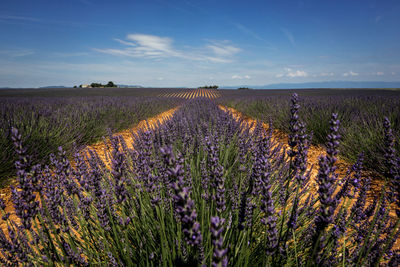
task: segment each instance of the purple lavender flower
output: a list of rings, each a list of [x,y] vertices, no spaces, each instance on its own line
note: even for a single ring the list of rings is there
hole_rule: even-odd
[[[81,255],[82,253],[79,248],[77,251],[74,251],[68,243],[61,237],[61,241],[63,250],[66,256],[67,257],[63,260],[67,263],[73,264],[75,265],[76,264],[80,266],[88,266],[88,264],[84,257]]]
[[[299,122],[298,109],[299,111],[300,106],[298,103],[298,96],[295,92],[292,96],[291,101],[290,115],[289,130],[289,137],[288,144],[290,148],[288,152],[289,157],[294,157],[296,153],[295,148],[296,147],[298,142]]]
[[[388,196],[390,201],[396,201],[397,205],[397,209],[396,212],[398,217],[400,217],[400,166],[399,161],[400,163],[400,158],[396,158],[396,151],[394,147],[395,142],[393,133],[391,128],[389,119],[385,117],[384,122],[384,135],[385,155],[384,153],[385,161],[385,165],[386,169],[385,172],[385,176],[390,183],[391,189]]]
[[[334,188],[335,179],[330,175],[330,170],[328,161],[327,157],[323,156],[319,160],[319,170],[317,178],[319,199],[320,203],[320,207],[318,215],[315,220],[316,228],[316,232],[321,233],[331,222],[332,224],[333,217],[332,217],[335,209],[336,203],[335,199],[333,198]]]
[[[341,136],[338,131],[340,123],[338,119],[338,115],[334,112],[330,121],[330,132],[327,137],[327,142],[326,147],[327,157],[326,155],[328,165],[330,170],[330,173],[333,175],[336,169],[335,162],[336,164],[337,159],[339,143]]]
[[[208,155],[207,159],[210,172],[209,171],[211,185],[212,185],[216,192],[214,197],[216,202],[216,208],[218,213],[220,214],[226,209],[225,192],[225,179],[223,176],[223,167],[219,164],[219,160],[218,156],[219,150],[218,141],[216,140],[214,146],[207,137],[206,142],[206,146]]]
[[[84,219],[87,221],[90,219],[90,205],[93,201],[93,199],[89,196],[86,197],[82,196],[80,198],[79,208],[82,214]]]
[[[185,186],[184,178],[184,174],[182,166],[177,163],[180,159],[176,160],[171,147],[167,146],[168,147],[161,148],[160,150],[164,158],[165,164],[169,167],[167,172],[169,176],[171,181],[173,181],[172,186],[175,194],[174,197],[174,206],[182,225],[182,231],[184,235],[186,242],[190,245],[198,245],[202,242],[202,237],[200,231],[200,224],[196,221],[197,215],[194,205],[193,201],[190,197],[190,192],[189,188]]]
[[[107,255],[109,259],[109,265],[113,267],[117,267],[119,266],[116,260],[111,252],[108,252]]]
[[[339,125],[339,120],[337,120],[337,114],[333,113],[332,118],[330,122],[330,132],[328,136],[327,149],[327,155],[320,157],[319,162],[319,170],[317,178],[319,199],[321,205],[319,214],[315,220],[317,229],[317,232],[323,231],[332,221],[332,216],[334,211],[336,207],[336,200],[333,196],[335,189],[335,183],[337,176],[335,173],[336,168],[335,163],[337,160],[338,149],[340,136],[338,133]]]
[[[110,222],[110,218],[108,210],[109,204],[107,200],[109,198],[106,191],[105,190],[101,190],[101,194],[99,198],[96,203],[97,213],[97,214],[100,224],[105,231],[109,231],[111,229]]]
[[[12,187],[12,199],[14,206],[16,215],[20,218],[23,225],[26,229],[31,229],[31,222],[32,218],[34,218],[38,211],[39,203],[35,200],[36,198],[34,191],[35,191],[35,187],[36,177],[40,171],[38,165],[32,166],[31,162],[30,157],[25,154],[27,150],[23,147],[22,140],[22,136],[18,132],[17,128],[12,128],[12,138],[17,153],[20,159],[16,161],[15,165],[17,169],[17,176],[18,184],[17,188]]]
[[[203,158],[200,164],[201,178],[202,176],[201,183],[203,192],[202,194],[202,198],[203,198],[207,201],[209,200],[210,196],[209,190],[210,182],[210,176],[206,166],[206,162]]]
[[[17,227],[13,222],[13,227],[7,225],[8,237],[6,237],[2,229],[0,229],[0,250],[2,254],[3,259],[7,262],[9,266],[16,266],[28,263],[29,257],[30,252],[31,254],[31,249],[28,241],[21,228],[22,227]]]
[[[122,152],[118,150],[119,145],[118,142],[118,138],[114,136],[112,143],[113,148],[112,155],[112,170],[111,170],[113,177],[115,194],[117,199],[117,203],[121,203],[125,201],[127,197],[127,191],[125,187],[125,172],[126,168],[125,163],[125,154]]]
[[[306,178],[304,174],[307,168],[308,155],[308,151],[310,142],[311,141],[309,136],[306,132],[305,124],[301,122],[298,122],[298,127],[299,129],[298,134],[298,138],[297,149],[293,164],[295,167],[295,176],[300,185],[304,184],[305,178]]]
[[[271,186],[269,177],[271,172],[266,172],[262,175],[261,184],[261,204],[260,208],[264,215],[261,221],[266,227],[266,232],[267,246],[266,250],[267,255],[272,255],[275,251],[278,244],[278,233],[276,225],[277,219],[274,205],[271,192]]]
[[[53,176],[50,169],[47,166],[44,170],[43,181],[43,189],[42,193],[45,198],[44,201],[51,219],[52,219],[55,224],[63,224],[67,221],[64,215],[61,211],[63,205],[62,200],[62,196],[64,191],[62,186],[60,186],[60,181],[58,180],[59,176]]]
[[[212,242],[214,247],[212,261],[212,266],[215,267],[224,267],[228,266],[228,260],[227,255],[228,249],[223,247],[223,233],[224,229],[223,227],[225,220],[221,219],[217,216],[215,217],[211,217],[210,221],[211,225],[210,229],[212,236]]]

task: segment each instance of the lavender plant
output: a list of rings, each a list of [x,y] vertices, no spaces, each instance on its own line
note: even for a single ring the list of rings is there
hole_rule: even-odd
[[[67,265],[86,266],[333,266],[373,266],[399,263],[399,253],[395,244],[399,234],[399,218],[390,216],[391,206],[387,197],[377,197],[370,202],[368,178],[362,178],[362,155],[344,177],[339,176],[335,170],[339,141],[339,122],[336,114],[332,115],[326,155],[321,156],[315,188],[307,166],[307,151],[310,139],[305,127],[298,116],[298,99],[294,96],[292,106],[292,137],[289,143],[289,153],[272,139],[272,127],[267,131],[259,124],[254,131],[252,126],[223,111],[213,102],[205,99],[188,101],[168,121],[152,129],[134,134],[134,150],[128,149],[125,142],[117,137],[111,137],[109,164],[105,164],[93,150],[86,154],[76,153],[72,164],[62,149],[51,157],[49,166],[34,165],[27,154],[20,133],[13,129],[13,137],[15,148],[20,157],[17,162],[18,186],[14,189],[13,200],[17,219],[7,213],[4,202],[0,201],[2,213],[0,236],[0,260],[3,265],[22,265],[55,266]],[[392,167],[399,162],[391,161]]]

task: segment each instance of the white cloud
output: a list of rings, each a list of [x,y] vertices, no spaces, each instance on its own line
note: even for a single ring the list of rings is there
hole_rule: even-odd
[[[241,79],[239,80],[246,79],[251,79],[251,76],[247,75],[242,76],[238,75],[234,75],[230,78],[235,79]]]
[[[199,49],[181,50],[176,49],[173,45],[173,39],[168,37],[162,37],[153,35],[141,34],[128,34],[125,40],[113,39],[126,47],[122,49],[108,48],[104,49],[94,48],[95,51],[107,54],[135,58],[151,58],[155,59],[168,58],[177,58],[198,61],[206,61],[218,63],[227,63],[232,62],[232,57],[242,50],[230,44],[226,41],[220,42],[213,41],[212,43],[205,46],[199,51]]]
[[[396,75],[396,73],[394,72],[390,73],[393,75]]]
[[[293,72],[289,72],[286,76],[293,78],[296,77],[307,77],[308,75],[308,73],[304,71],[296,70],[298,71]]]
[[[165,79],[162,77],[159,77],[155,78],[159,81],[161,81]]]
[[[152,35],[140,34],[127,34],[127,39],[134,42],[138,44],[138,50],[143,51],[157,51],[170,52],[172,51],[172,47],[171,47],[173,40],[167,37],[161,37]]]
[[[290,68],[284,68],[284,71],[287,73],[280,73],[275,75],[275,77],[279,78],[286,77],[292,78],[299,77],[307,77],[309,76],[307,72],[302,70],[298,70],[294,71]]]
[[[352,76],[357,76],[360,74],[352,71],[348,71],[350,72],[343,73],[344,78],[345,77]]]

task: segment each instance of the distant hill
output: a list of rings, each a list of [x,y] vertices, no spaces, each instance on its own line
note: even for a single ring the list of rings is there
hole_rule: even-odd
[[[143,86],[139,85],[124,85],[118,84],[116,85],[120,88],[143,88]]]
[[[400,88],[400,82],[377,82],[371,81],[373,82],[367,81],[328,81],[326,82],[319,82],[297,83],[280,83],[257,86],[246,85],[230,86],[221,86],[222,89],[236,89],[240,87],[248,87],[254,89],[296,89],[319,88]]]
[[[72,87],[62,86],[46,86],[42,87],[37,87],[41,89],[52,88],[70,88]]]

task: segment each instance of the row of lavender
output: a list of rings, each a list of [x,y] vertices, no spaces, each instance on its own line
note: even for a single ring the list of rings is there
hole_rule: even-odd
[[[0,97],[0,153],[0,178],[4,178],[14,173],[13,163],[16,159],[11,139],[11,126],[17,127],[26,140],[25,144],[29,154],[34,155],[33,161],[43,163],[42,159],[47,159],[50,153],[55,153],[61,144],[67,152],[71,151],[73,145],[81,146],[95,141],[107,134],[107,129],[116,130],[127,128],[142,120],[178,105],[179,100],[175,100],[141,96],[108,97],[96,96],[88,96],[84,97]]]
[[[341,156],[351,161],[355,161],[359,152],[364,150],[365,156],[365,166],[369,169],[376,170],[383,174],[384,153],[383,142],[382,119],[386,116],[391,120],[394,136],[400,136],[400,91],[378,90],[363,90],[314,89],[310,90],[299,90],[299,94],[302,94],[300,115],[307,124],[307,128],[313,132],[313,144],[325,144],[329,128],[326,123],[329,119],[332,113],[337,113],[341,122],[341,132],[343,136],[340,147]],[[220,100],[222,104],[230,106],[251,117],[268,122],[272,121],[274,127],[285,132],[289,132],[288,122],[290,90],[255,90],[250,92],[225,92]],[[396,143],[396,149],[400,150],[400,143]]]
[[[20,158],[17,164],[19,187],[13,190],[13,201],[21,226],[10,220],[7,213],[3,213],[3,220],[7,220],[7,234],[0,230],[0,249],[2,264],[30,263],[36,265],[71,264],[81,266],[94,265],[107,266],[252,266],[372,266],[383,264],[398,266],[400,262],[400,253],[392,247],[399,235],[400,213],[398,207],[394,216],[390,215],[391,207],[399,206],[399,161],[393,148],[394,140],[389,121],[385,120],[387,177],[390,182],[373,201],[367,201],[369,179],[361,179],[363,160],[362,154],[344,177],[338,177],[335,165],[340,140],[338,115],[332,115],[326,153],[319,161],[316,190],[307,167],[307,155],[310,139],[304,123],[299,120],[297,96],[292,97],[289,126],[290,130],[289,147],[287,151],[271,139],[271,130],[266,132],[259,123],[254,129],[221,110],[210,100],[195,100],[186,102],[175,114],[171,120],[153,130],[134,134],[134,150],[129,149],[124,140],[117,136],[112,137],[109,149],[110,170],[93,151],[88,155],[74,154],[75,168],[71,165],[61,148],[57,156],[51,156],[51,166],[33,165],[21,141],[21,135],[14,128],[13,139]]]

